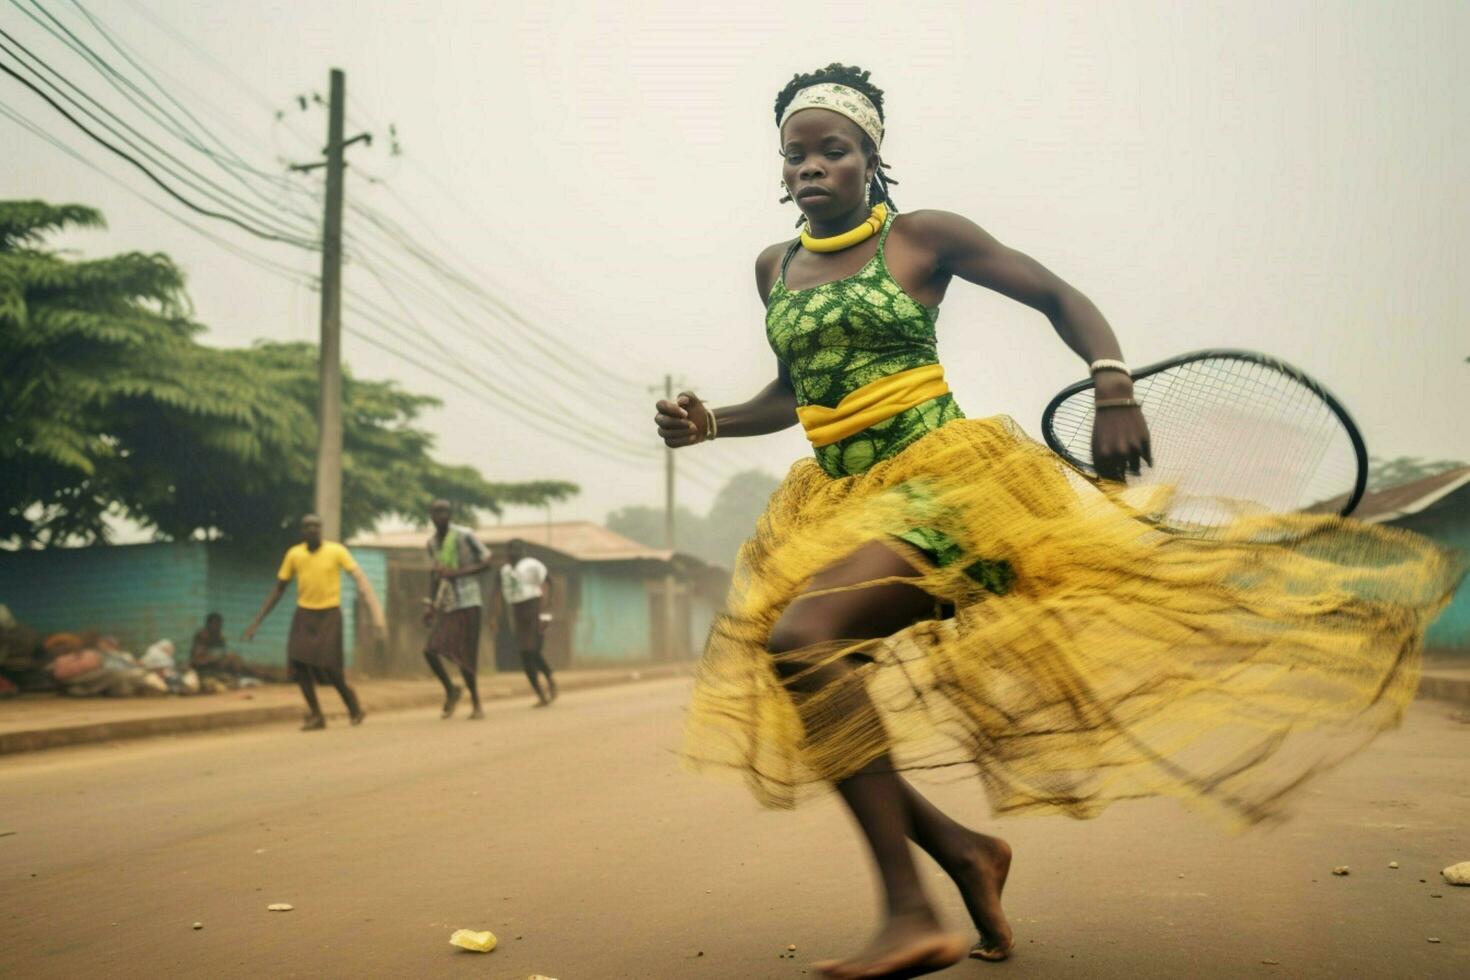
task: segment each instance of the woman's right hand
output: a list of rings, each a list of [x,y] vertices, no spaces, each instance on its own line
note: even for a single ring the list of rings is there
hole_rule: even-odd
[[[709,416],[708,411],[702,402],[691,392],[682,392],[675,400],[659,400],[656,405],[657,412],[655,420],[661,438],[669,448],[678,448],[693,445],[703,441],[708,436]]]

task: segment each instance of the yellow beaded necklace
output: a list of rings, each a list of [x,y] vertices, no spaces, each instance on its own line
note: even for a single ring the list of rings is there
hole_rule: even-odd
[[[848,231],[837,235],[823,238],[813,237],[809,231],[809,221],[801,232],[800,238],[802,246],[811,251],[824,253],[841,251],[863,242],[880,231],[887,218],[888,212],[885,204],[879,203],[872,208],[870,215],[863,223]]]

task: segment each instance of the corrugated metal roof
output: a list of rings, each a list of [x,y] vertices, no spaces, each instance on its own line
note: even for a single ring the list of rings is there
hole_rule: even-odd
[[[1384,523],[1420,512],[1451,493],[1470,483],[1470,466],[1451,469],[1429,477],[1374,492],[1366,493],[1350,517],[1370,523]],[[1308,511],[1316,513],[1334,513],[1346,499],[1344,495],[1315,505]]]
[[[651,548],[590,521],[485,526],[476,529],[477,536],[488,545],[503,544],[515,539],[557,551],[582,561],[670,560],[674,553],[666,549]],[[354,540],[351,544],[364,547],[395,548],[424,548],[429,532],[426,528],[364,536]]]
[[[583,521],[516,525],[495,525],[479,528],[477,534],[488,544],[506,543],[518,538],[530,543],[558,550],[584,561],[630,560],[641,559],[667,561],[675,555],[672,550],[651,548],[595,523]]]

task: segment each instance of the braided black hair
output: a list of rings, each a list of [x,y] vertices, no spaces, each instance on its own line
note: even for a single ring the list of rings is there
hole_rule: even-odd
[[[778,126],[787,108],[800,90],[816,84],[833,83],[845,85],[861,93],[872,103],[878,114],[880,120],[884,120],[884,92],[869,81],[870,71],[834,62],[813,72],[796,74],[777,95],[774,106],[775,118]],[[898,210],[890,195],[889,186],[899,184],[884,172],[890,168],[880,161],[870,188],[870,197],[874,203],[885,203],[891,212]],[[879,152],[870,137],[864,132],[862,144],[865,151],[871,154]]]

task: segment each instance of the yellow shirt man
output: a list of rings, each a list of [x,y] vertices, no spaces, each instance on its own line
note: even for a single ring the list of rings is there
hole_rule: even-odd
[[[297,581],[298,601],[287,644],[287,657],[293,677],[301,687],[310,712],[303,730],[312,731],[327,727],[315,690],[316,676],[334,685],[348,709],[352,724],[357,725],[364,719],[363,709],[345,678],[340,573],[351,574],[380,634],[387,631],[383,613],[367,577],[343,545],[323,539],[321,518],[310,513],[301,519],[302,542],[288,549],[270,594],[242,638],[247,642],[253,639],[259,627],[279,601],[293,577]]]
[[[287,550],[276,579],[282,583],[288,583],[294,576],[297,586],[297,605],[301,608],[315,610],[334,608],[341,606],[341,572],[354,573],[359,567],[346,547],[333,541],[323,541],[314,552],[304,543],[298,543]]]

